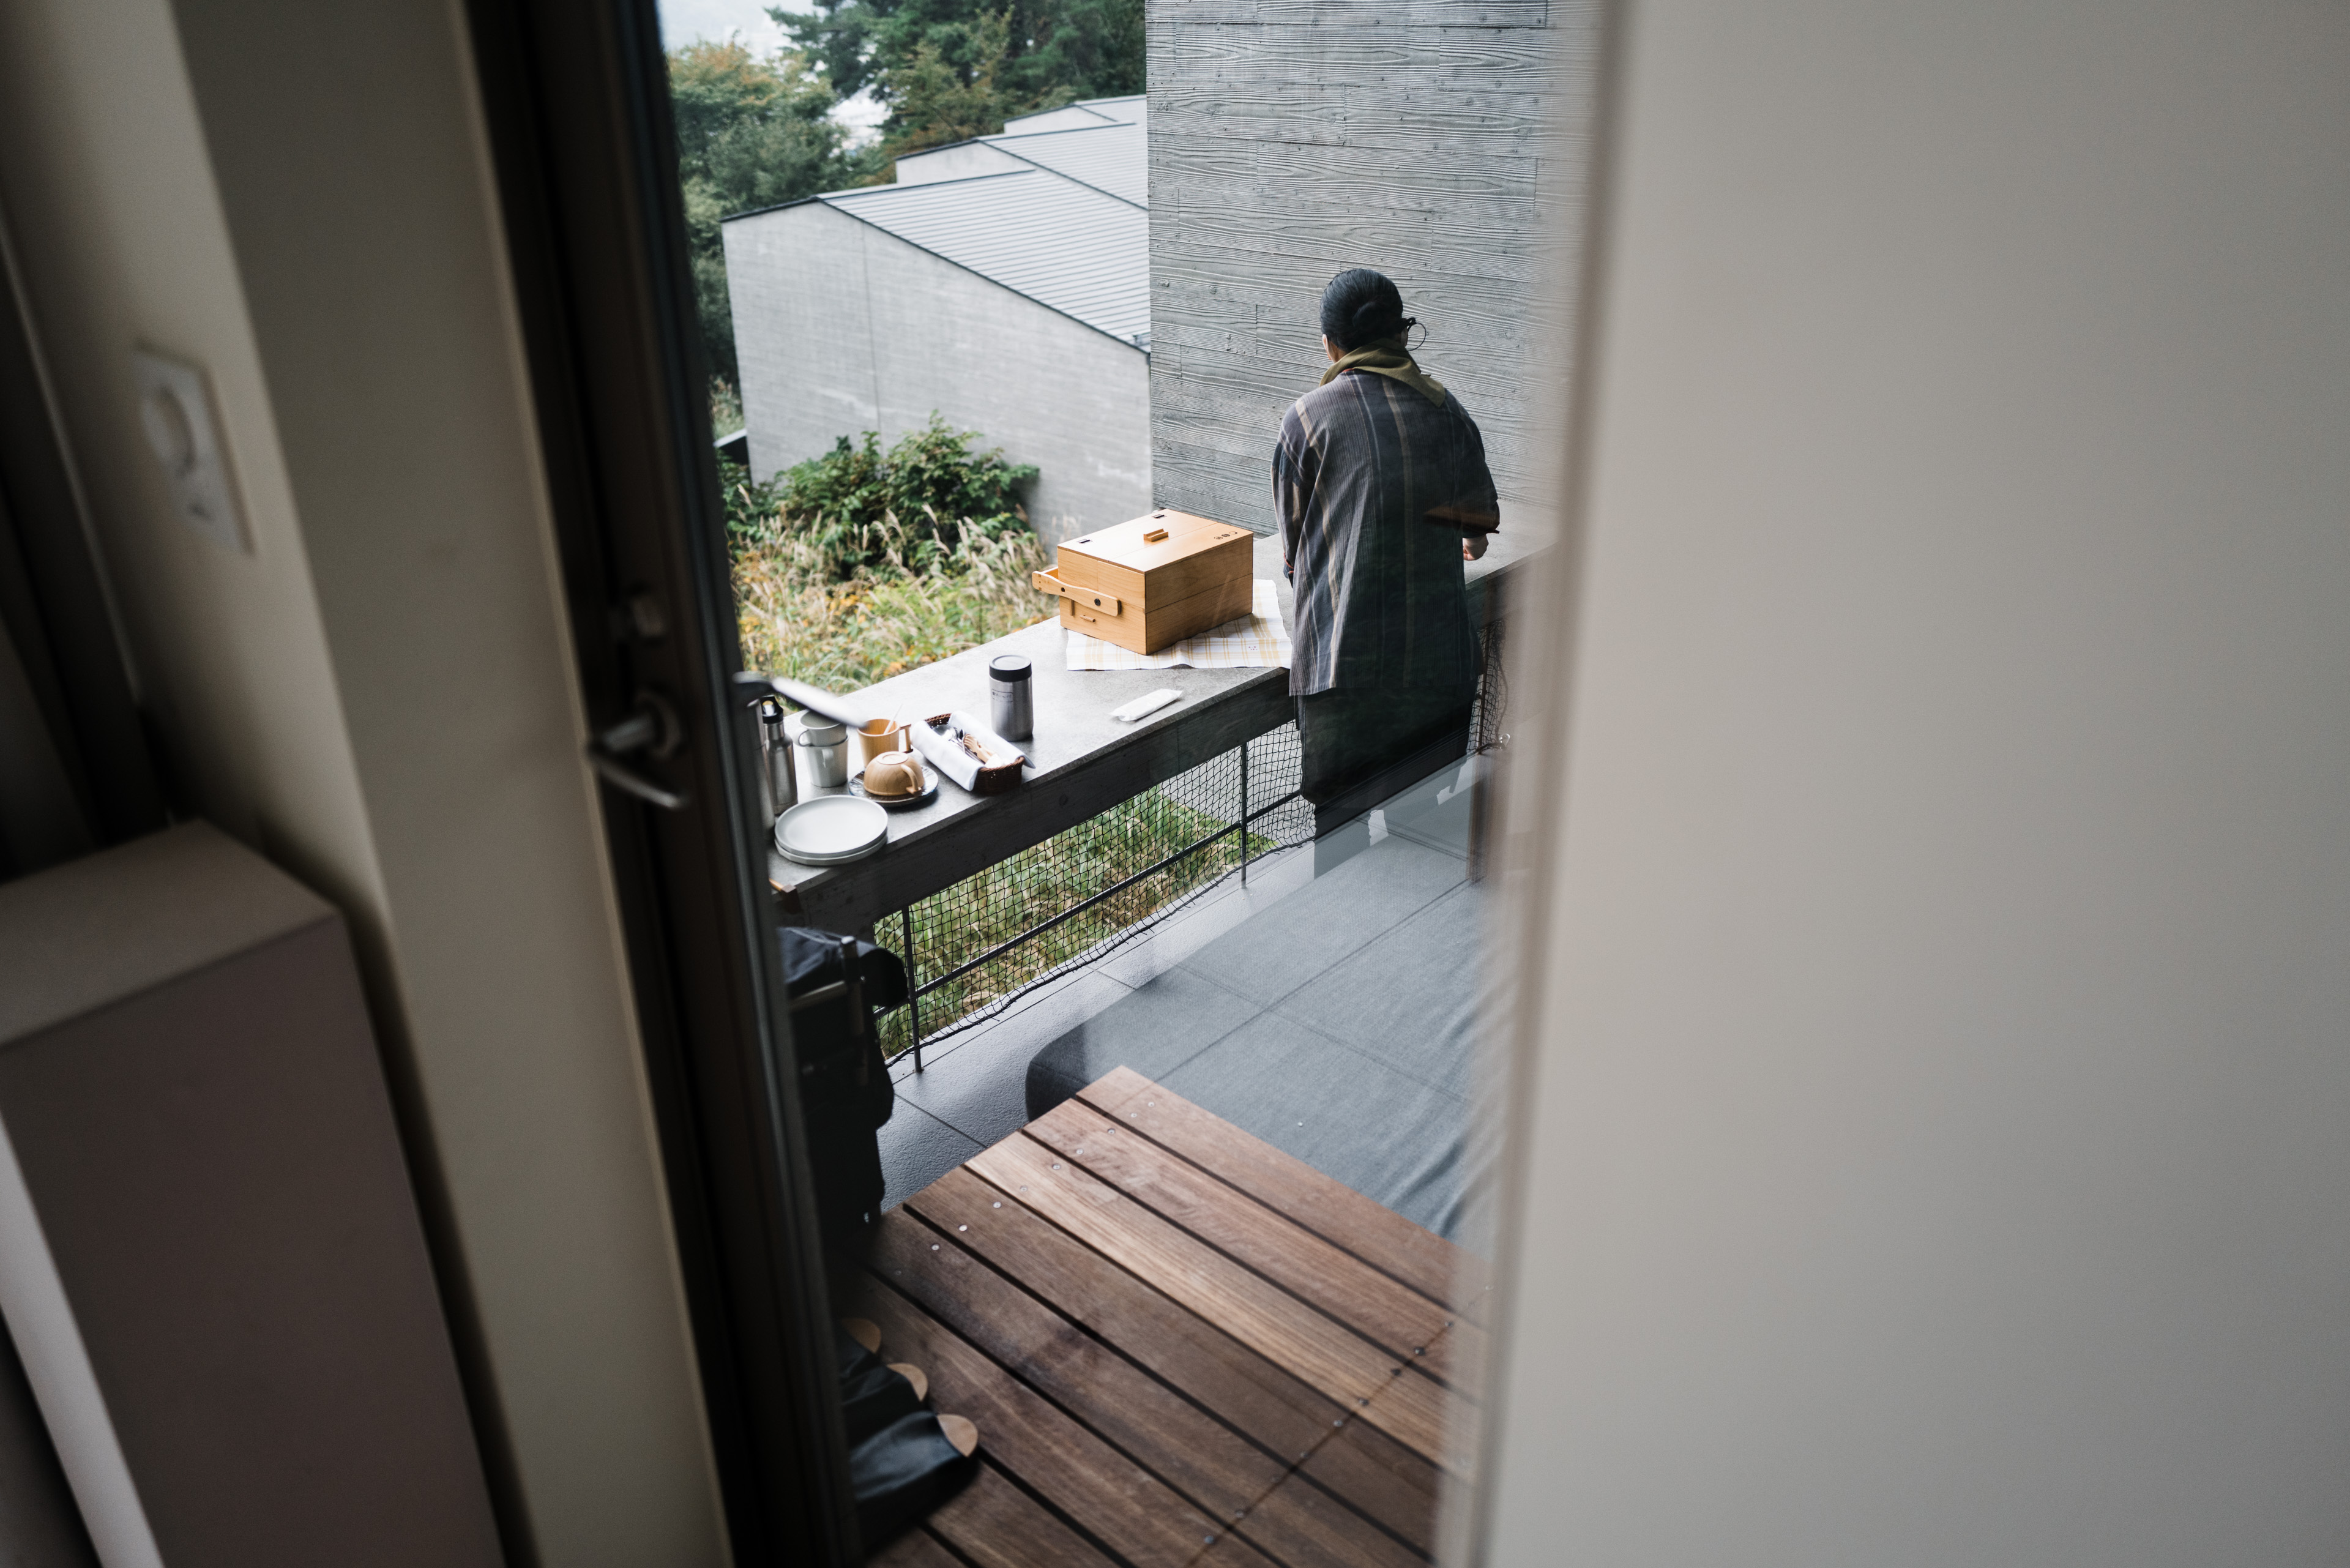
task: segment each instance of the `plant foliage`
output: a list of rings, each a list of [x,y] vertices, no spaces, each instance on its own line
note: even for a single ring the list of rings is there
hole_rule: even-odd
[[[857,443],[843,436],[829,453],[797,464],[772,482],[754,483],[742,468],[728,464],[728,528],[739,545],[792,546],[810,554],[809,566],[827,580],[843,581],[860,576],[923,575],[950,563],[966,538],[997,539],[1028,530],[1020,493],[1037,477],[1035,466],[1007,463],[999,449],[973,452],[977,432],[951,431],[935,412],[924,427],[909,432],[883,453],[877,432],[866,431]]]
[[[1001,130],[1004,119],[1083,99],[1135,94],[1145,89],[1142,0],[815,0],[816,9],[800,13],[775,6],[768,11],[844,95],[869,87],[889,111],[883,151],[889,157]]]
[[[829,116],[839,97],[832,85],[800,55],[786,51],[764,58],[733,41],[694,43],[669,53],[668,61],[689,247],[699,317],[712,375],[739,384],[721,234],[721,220],[733,213],[785,202],[856,183],[879,167],[876,154],[849,148],[847,130]]]
[[[975,433],[951,430],[935,416],[883,452],[873,431],[764,483],[724,462],[728,531],[745,663],[841,690],[855,690],[993,639],[1043,618],[1052,602],[1031,587],[1028,574],[1047,563],[1046,548],[1028,527],[1019,496],[1037,471],[1006,462],[999,451],[974,452]]]

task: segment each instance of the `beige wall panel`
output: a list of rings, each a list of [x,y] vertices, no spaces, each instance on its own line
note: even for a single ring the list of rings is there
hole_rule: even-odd
[[[1544,997],[1491,1562],[1513,1565],[2329,1564],[2350,1559],[2350,13],[2266,0],[1976,4],[1638,0],[1630,25],[1587,472],[1591,493],[1568,742],[1555,752]]]
[[[0,181],[105,554],[166,752],[201,809],[335,899],[351,919],[378,1028],[411,1118],[411,1153],[442,1219],[441,1263],[488,1385],[478,1389],[520,1519],[545,1563],[718,1563],[724,1553],[690,1344],[602,861],[598,798],[577,756],[581,730],[485,154],[472,98],[462,8],[437,1],[84,5],[16,0],[0,10]],[[171,520],[136,424],[128,353],[145,342],[204,365],[214,385],[257,548],[225,555]]]
[[[0,1303],[98,1551],[109,1568],[219,1563],[251,1568],[307,1568],[316,1563],[495,1568],[504,1556],[344,921],[333,908],[206,824],[187,824],[0,888]],[[5,1497],[0,1524],[14,1527],[19,1499]]]

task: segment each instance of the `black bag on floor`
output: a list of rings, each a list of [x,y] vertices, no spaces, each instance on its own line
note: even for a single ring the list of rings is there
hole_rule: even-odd
[[[906,971],[898,955],[868,943],[818,930],[784,927],[779,933],[819,1223],[827,1241],[837,1245],[850,1239],[878,1217],[885,1187],[875,1131],[890,1118],[895,1092],[881,1054],[875,1016],[907,1001]]]

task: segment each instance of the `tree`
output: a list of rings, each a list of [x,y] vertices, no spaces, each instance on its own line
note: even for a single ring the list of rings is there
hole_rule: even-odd
[[[1145,86],[1141,0],[816,0],[816,11],[794,13],[776,6],[768,12],[845,96],[868,87],[891,113],[883,131],[889,157],[1000,130],[1005,119],[1083,99],[1139,93]]]
[[[720,226],[723,218],[856,183],[877,167],[874,157],[848,148],[847,130],[828,117],[839,94],[801,55],[786,51],[763,59],[737,42],[689,44],[668,56],[688,238],[700,320],[712,374],[733,385],[738,379]]]

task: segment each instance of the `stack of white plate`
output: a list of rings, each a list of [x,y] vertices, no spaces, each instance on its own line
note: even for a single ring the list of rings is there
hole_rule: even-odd
[[[785,812],[775,824],[774,839],[778,853],[797,863],[815,866],[830,865],[854,860],[877,851],[887,839],[889,818],[884,809],[868,800],[845,795],[826,795],[806,800]]]

